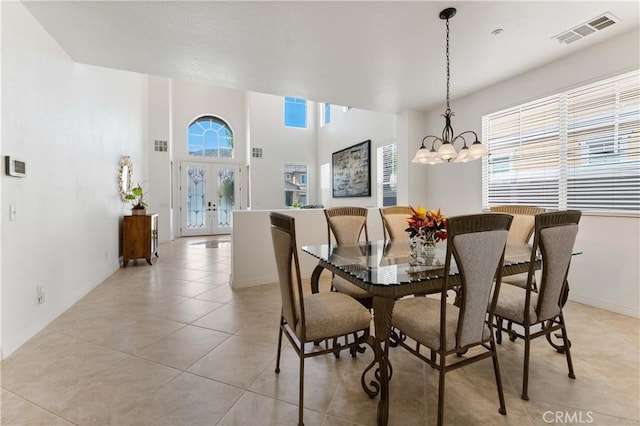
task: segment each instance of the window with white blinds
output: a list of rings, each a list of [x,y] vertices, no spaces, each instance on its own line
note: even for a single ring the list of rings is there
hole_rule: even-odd
[[[396,173],[397,163],[397,157],[396,153],[397,147],[396,142],[379,147],[377,150],[378,164],[378,193],[379,195],[378,204],[384,206],[395,206],[397,203],[397,177]]]
[[[551,209],[578,209],[583,211],[640,212],[640,71],[629,73],[504,110],[483,117],[483,140],[487,145],[490,155],[483,160],[483,208],[498,205],[519,204],[534,205]]]

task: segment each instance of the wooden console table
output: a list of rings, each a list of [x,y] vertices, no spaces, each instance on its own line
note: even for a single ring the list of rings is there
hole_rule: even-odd
[[[158,258],[157,250],[158,242],[158,214],[150,214],[148,215],[138,215],[124,216],[123,229],[123,267],[126,267],[130,259],[135,259],[144,258],[150,266],[152,264],[151,259],[154,254]]]

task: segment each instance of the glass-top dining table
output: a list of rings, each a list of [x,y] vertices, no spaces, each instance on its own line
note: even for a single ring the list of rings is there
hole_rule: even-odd
[[[408,241],[370,241],[356,246],[310,245],[301,247],[303,251],[320,260],[319,264],[314,270],[311,279],[312,292],[318,292],[319,279],[323,270],[328,270],[372,294],[373,298],[374,324],[374,333],[370,335],[368,343],[373,349],[375,358],[362,374],[361,383],[364,391],[372,398],[380,395],[377,413],[377,425],[387,425],[389,412],[389,388],[388,384],[392,370],[388,358],[389,345],[391,333],[391,320],[395,300],[407,295],[436,293],[442,290],[446,248],[437,247],[433,258],[428,259],[427,265],[412,265]],[[531,251],[529,245],[506,245],[503,277],[528,271],[531,263]],[[448,285],[452,289],[461,282],[453,258]],[[541,261],[537,256],[534,262],[534,268],[539,269]],[[377,363],[376,371],[369,373]],[[368,384],[366,376],[372,376]]]

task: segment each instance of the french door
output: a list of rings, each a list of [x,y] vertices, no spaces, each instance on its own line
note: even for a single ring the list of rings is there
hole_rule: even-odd
[[[180,186],[181,202],[181,236],[187,236],[221,234],[231,233],[232,225],[232,212],[238,199],[239,183],[239,166],[235,165],[200,162],[182,162],[180,168],[181,182]]]

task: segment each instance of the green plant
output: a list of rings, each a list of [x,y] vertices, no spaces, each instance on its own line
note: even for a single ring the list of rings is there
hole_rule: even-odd
[[[146,208],[147,204],[144,200],[144,191],[140,183],[139,183],[126,194],[125,199],[133,205],[132,209],[137,210]]]

